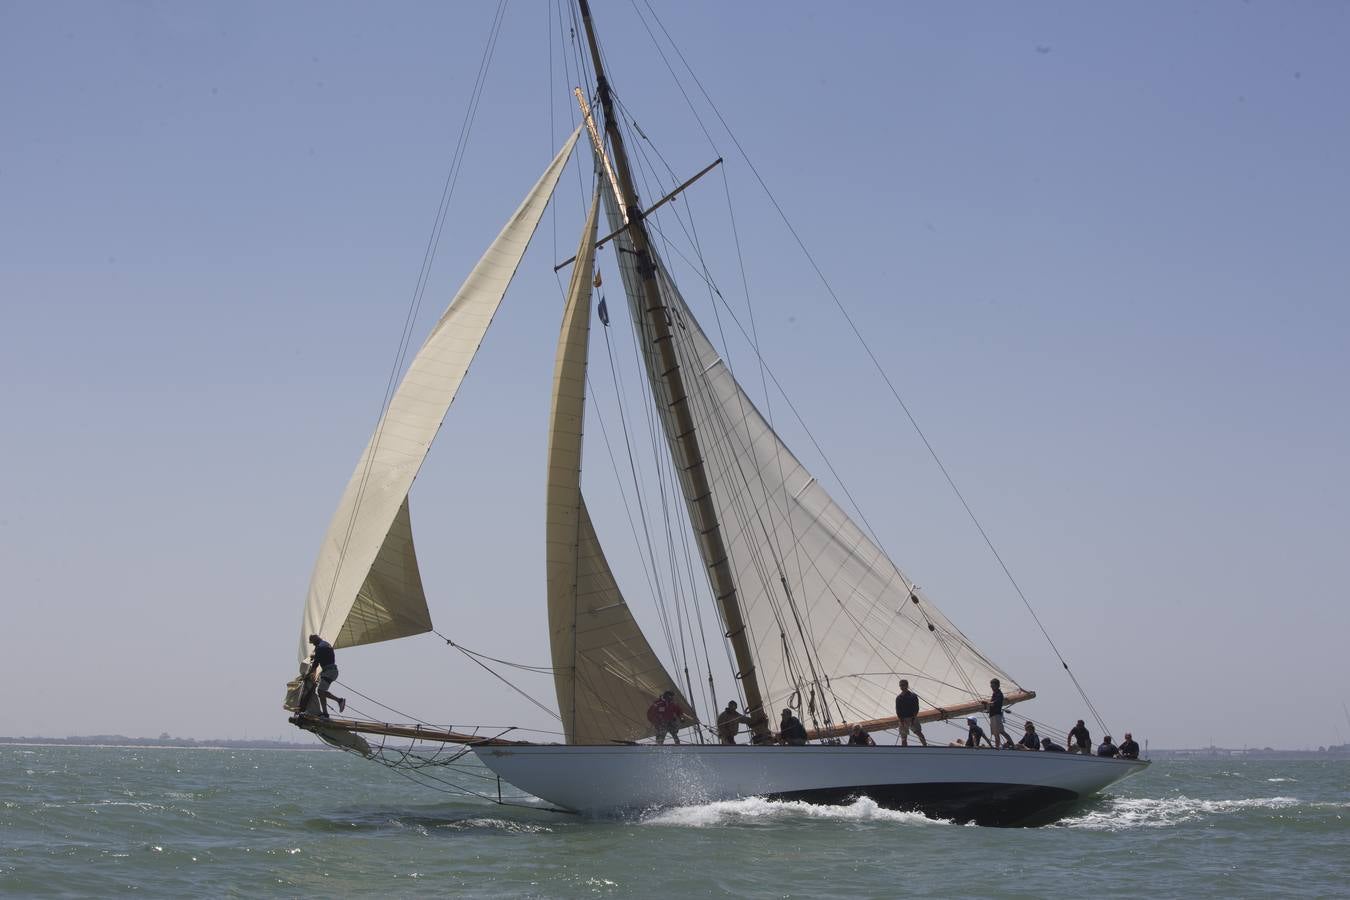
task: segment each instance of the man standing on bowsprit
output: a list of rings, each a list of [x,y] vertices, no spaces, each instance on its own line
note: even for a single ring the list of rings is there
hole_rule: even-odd
[[[314,647],[311,657],[310,677],[317,671],[317,694],[320,701],[322,718],[328,718],[328,700],[337,701],[340,712],[345,711],[346,699],[330,693],[329,689],[338,677],[338,669],[335,662],[335,652],[331,644],[316,634],[311,634],[308,639]]]

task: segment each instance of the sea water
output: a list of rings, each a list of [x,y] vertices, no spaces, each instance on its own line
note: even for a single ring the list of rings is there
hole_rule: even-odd
[[[625,821],[601,821],[432,791],[357,757],[336,751],[234,750],[0,746],[0,894],[11,896],[429,896],[554,897],[632,896],[861,897],[918,896],[1011,897],[1350,896],[1350,760],[1160,760],[1057,825],[1027,830],[961,826],[879,808],[865,798],[843,808],[751,799],[663,810]]]

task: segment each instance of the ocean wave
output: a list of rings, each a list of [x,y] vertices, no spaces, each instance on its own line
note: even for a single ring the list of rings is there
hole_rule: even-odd
[[[1179,796],[1167,798],[1110,798],[1105,807],[1062,820],[1058,825],[1095,830],[1119,830],[1144,827],[1167,827],[1216,815],[1227,815],[1252,810],[1275,810],[1286,809],[1300,805],[1298,798],[1280,797],[1221,800],[1203,800]]]
[[[452,830],[473,830],[478,829],[500,831],[523,834],[550,833],[555,829],[546,825],[505,819],[482,817],[443,823],[434,827]]]
[[[845,806],[828,806],[796,801],[777,801],[754,797],[664,809],[644,815],[639,821],[645,825],[700,827],[719,825],[784,823],[802,819],[829,820],[840,822],[879,822],[910,825],[936,825],[951,824],[945,820],[931,819],[919,813],[891,810],[880,807],[871,799],[862,797]]]

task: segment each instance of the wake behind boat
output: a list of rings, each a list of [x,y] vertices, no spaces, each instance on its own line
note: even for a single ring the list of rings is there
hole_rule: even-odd
[[[315,564],[301,629],[301,673],[287,697],[294,723],[338,745],[439,783],[469,751],[504,780],[566,810],[604,814],[754,796],[840,803],[865,795],[882,805],[983,824],[1037,823],[1145,766],[1147,762],[1072,754],[940,747],[840,747],[839,736],[921,724],[986,711],[991,680],[1005,685],[1007,707],[1035,698],[972,643],[892,561],[859,513],[842,507],[791,451],[699,323],[652,237],[662,211],[720,160],[644,207],[586,0],[576,10],[593,78],[577,95],[580,123],[458,291],[393,393],[344,493]],[[414,543],[408,494],[579,140],[591,148],[592,200],[570,271],[556,355],[546,446],[545,520],[546,604],[538,612],[549,628],[552,677],[565,744],[526,743],[488,732],[327,717],[310,685],[321,672],[305,665],[311,638],[320,647],[343,648],[424,634],[433,628]],[[662,501],[680,495],[665,517],[652,499],[643,504],[649,598],[661,611],[667,658],[655,652],[619,588],[582,494],[583,435],[588,399],[587,368],[599,246],[612,245],[650,396],[654,465]],[[693,701],[712,710],[725,695],[738,698],[753,746],[639,744],[656,735],[703,727]],[[801,746],[777,746],[768,713],[782,709],[801,729]],[[902,714],[894,696],[899,678],[912,683],[924,708]],[[652,699],[664,695],[676,713],[668,720],[651,716]],[[713,645],[724,643],[730,664],[719,680]],[[462,749],[427,752],[389,741]]]

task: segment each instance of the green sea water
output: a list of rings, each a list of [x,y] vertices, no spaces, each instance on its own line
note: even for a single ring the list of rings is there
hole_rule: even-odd
[[[436,793],[351,755],[335,752],[0,746],[0,894],[8,896],[272,896],[675,897],[721,895],[753,897],[1013,896],[1017,897],[1350,896],[1350,760],[1245,761],[1223,760],[1160,761],[1056,826],[1033,829],[995,829],[956,825],[880,809],[865,799],[842,808],[746,800],[667,810],[627,822],[599,821]]]

